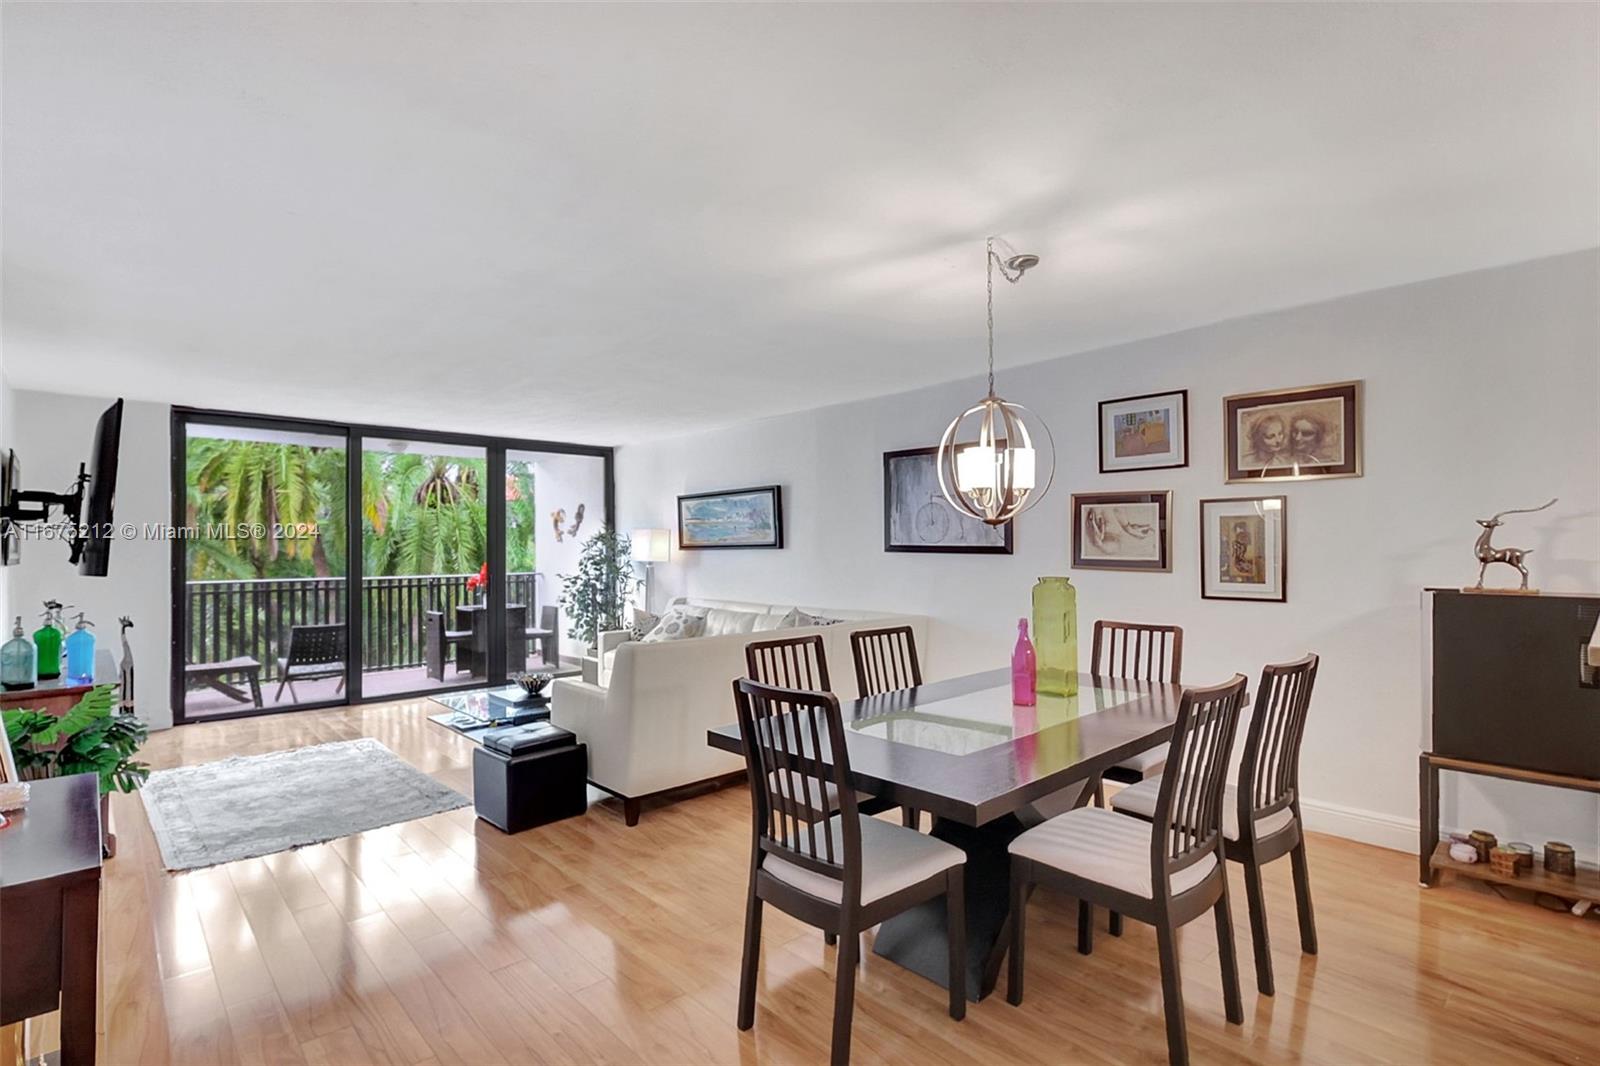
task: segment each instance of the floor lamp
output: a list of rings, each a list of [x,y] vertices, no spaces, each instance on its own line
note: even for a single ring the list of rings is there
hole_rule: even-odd
[[[670,532],[665,529],[640,529],[633,531],[631,536],[632,546],[631,554],[634,562],[642,564],[645,570],[644,587],[644,610],[650,614],[650,595],[654,564],[669,561]]]

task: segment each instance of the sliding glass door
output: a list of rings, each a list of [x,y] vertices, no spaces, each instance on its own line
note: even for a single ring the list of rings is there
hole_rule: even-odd
[[[179,723],[501,684],[524,670],[556,667],[574,654],[559,618],[560,575],[574,573],[581,543],[608,524],[612,501],[612,450],[603,448],[173,409],[173,709]]]
[[[174,711],[191,720],[341,701],[346,682],[344,649],[347,612],[345,493],[347,483],[346,436],[308,427],[251,425],[221,420],[188,422],[176,442],[183,468],[183,517],[173,544],[183,578],[174,588],[182,699]]]

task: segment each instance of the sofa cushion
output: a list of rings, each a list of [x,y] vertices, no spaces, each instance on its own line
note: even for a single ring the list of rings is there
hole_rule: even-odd
[[[711,608],[706,612],[702,636],[718,636],[750,633],[754,630],[756,623],[761,616],[757,613],[723,608]]]
[[[771,611],[759,616],[754,628],[753,632],[766,632],[795,627],[799,624],[800,611],[796,608],[784,609],[775,607]]]
[[[829,626],[841,623],[841,619],[819,616],[810,614],[797,608],[794,613],[796,617],[794,625],[798,627],[815,626]]]
[[[653,643],[696,638],[705,634],[708,611],[679,605],[670,608],[657,624],[643,639],[642,643]]]

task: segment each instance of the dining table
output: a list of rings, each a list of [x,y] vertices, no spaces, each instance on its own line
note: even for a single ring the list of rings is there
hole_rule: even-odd
[[[966,855],[965,886],[968,998],[976,1001],[993,992],[1009,938],[1009,843],[1026,829],[1093,799],[1095,781],[1110,767],[1170,741],[1183,689],[1176,684],[1078,674],[1072,695],[1037,694],[1034,705],[1014,704],[1010,671],[1003,667],[840,703],[852,786],[859,792],[932,815],[931,835],[961,848]],[[874,952],[946,987],[948,980],[945,906],[941,897],[902,913],[879,926]],[[733,723],[707,731],[709,746],[743,755],[739,725]],[[829,745],[823,744],[822,764],[830,764]]]

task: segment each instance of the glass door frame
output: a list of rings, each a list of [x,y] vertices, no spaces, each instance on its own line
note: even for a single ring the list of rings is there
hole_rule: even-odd
[[[615,456],[613,447],[454,432],[294,418],[174,405],[171,409],[171,524],[178,531],[187,523],[187,444],[189,427],[194,424],[319,434],[344,438],[346,462],[346,639],[345,690],[343,697],[279,708],[251,708],[190,718],[185,714],[187,623],[187,539],[177,535],[171,539],[171,570],[170,703],[175,725],[403,699],[507,683],[506,582],[506,503],[504,490],[507,452],[539,452],[597,457],[604,462],[603,528],[610,528],[615,512]],[[361,519],[363,449],[367,438],[398,439],[420,443],[483,448],[486,456],[486,484],[502,490],[486,492],[487,561],[491,578],[487,595],[487,676],[456,684],[370,697],[363,695],[363,598],[359,593],[364,574],[364,532]]]

